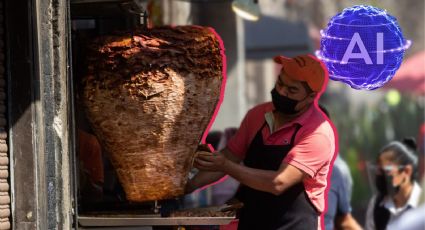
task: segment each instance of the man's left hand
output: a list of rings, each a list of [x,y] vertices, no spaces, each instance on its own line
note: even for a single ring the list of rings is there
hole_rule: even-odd
[[[195,167],[201,170],[208,171],[223,171],[225,165],[228,160],[222,153],[218,152],[214,153],[202,151],[197,151],[197,156],[194,163],[194,167]]]

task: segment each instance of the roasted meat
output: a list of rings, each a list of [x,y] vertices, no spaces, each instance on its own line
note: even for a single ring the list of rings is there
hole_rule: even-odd
[[[209,28],[194,26],[179,26],[140,30],[101,37],[91,43],[87,57],[87,70],[82,82],[83,90],[82,99],[87,116],[98,138],[107,151],[129,201],[139,202],[165,199],[182,195],[198,144],[219,102],[223,76],[223,64],[224,56],[217,35]]]

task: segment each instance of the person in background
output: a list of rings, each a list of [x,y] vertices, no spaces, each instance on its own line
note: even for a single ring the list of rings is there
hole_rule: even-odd
[[[419,181],[422,181],[424,179],[425,169],[425,122],[420,126],[417,138],[418,148],[419,157],[418,166],[418,170],[419,178],[418,176]]]
[[[388,230],[425,230],[425,194],[422,194],[419,202],[419,206],[416,208],[408,211],[399,218],[390,226],[389,226]],[[425,189],[424,165],[425,145],[425,123],[423,123],[420,128],[417,140],[418,146],[419,159],[418,166],[418,171],[419,175],[418,177],[421,182],[421,188],[423,192]]]
[[[362,228],[354,218],[351,213],[352,209],[350,202],[351,200],[352,184],[352,180],[350,172],[348,167],[345,161],[338,155],[334,162],[334,165],[331,177],[331,187],[328,194],[328,209],[325,215],[325,229],[328,230],[336,229],[351,230],[361,230]]]
[[[103,194],[104,172],[103,164],[102,159],[102,150],[100,144],[95,136],[87,132],[82,129],[78,129],[79,165],[80,174],[79,181],[81,190],[82,198],[88,201],[98,201],[102,199]]]
[[[408,210],[390,226],[388,226],[387,230],[424,230],[425,228],[425,197],[422,195],[420,200],[420,204],[417,208]],[[425,188],[425,182],[423,178],[422,183],[422,190],[424,190]]]
[[[352,187],[353,183],[351,174],[348,166],[344,160],[338,154],[333,166],[331,177],[330,188],[328,194],[328,208],[324,218],[325,226],[326,230],[338,229],[351,230],[358,230],[362,229],[361,227],[353,217],[351,214],[351,210],[352,210],[350,202],[351,201]],[[328,111],[323,105],[319,105],[320,109],[324,112],[326,116],[330,119],[330,116]]]
[[[421,194],[421,189],[417,182],[417,168],[418,160],[415,154],[416,148],[416,141],[412,138],[407,138],[401,142],[394,141],[383,147],[378,157],[375,173],[375,182],[378,193],[370,200],[366,215],[366,230],[381,230],[393,228],[396,222],[409,210],[417,208]]]

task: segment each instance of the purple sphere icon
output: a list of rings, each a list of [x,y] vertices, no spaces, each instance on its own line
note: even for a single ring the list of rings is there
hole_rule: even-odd
[[[322,60],[328,68],[330,79],[343,82],[355,89],[363,89],[372,90],[382,87],[386,82],[390,81],[400,66],[406,49],[410,47],[411,41],[404,39],[401,29],[395,17],[391,16],[384,10],[372,6],[362,5],[357,5],[346,9],[332,18],[325,29],[321,31],[321,46],[320,50],[316,51],[316,56]]]

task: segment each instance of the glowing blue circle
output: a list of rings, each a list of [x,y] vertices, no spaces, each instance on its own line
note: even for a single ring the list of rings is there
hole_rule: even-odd
[[[328,24],[327,28],[321,31],[321,46],[320,51],[316,51],[316,55],[325,62],[329,71],[330,79],[343,82],[355,89],[365,89],[372,90],[381,87],[393,77],[401,63],[406,49],[410,46],[411,42],[404,39],[401,29],[395,17],[390,15],[384,10],[370,6],[360,5],[344,9],[343,11],[332,18]]]

